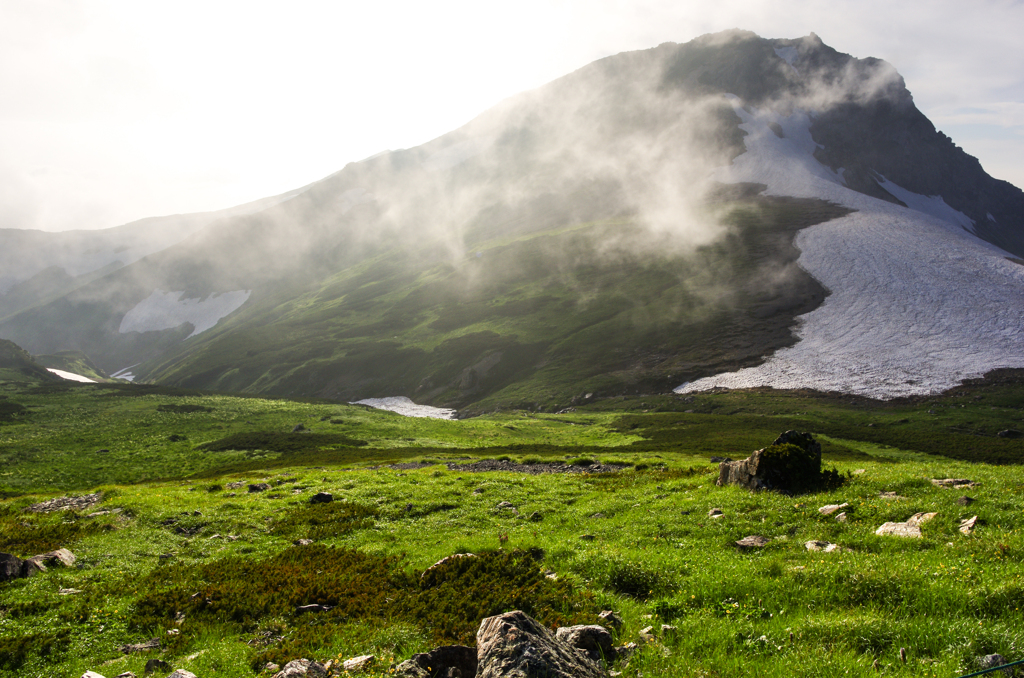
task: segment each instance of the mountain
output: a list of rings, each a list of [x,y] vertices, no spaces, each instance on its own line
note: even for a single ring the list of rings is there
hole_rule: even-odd
[[[1019,309],[1024,301],[1024,192],[989,176],[920,113],[899,74],[886,62],[840,54],[814,37],[771,41],[747,32],[731,31],[605,58],[536,90],[510,98],[463,127],[417,148],[387,152],[342,169],[288,200],[256,212],[220,219],[180,242],[0,321],[0,334],[39,355],[82,350],[105,372],[178,386],[350,400],[394,395],[469,412],[504,407],[558,408],[596,396],[732,385],[782,385],[888,396],[932,390],[998,367],[1024,366]]]
[[[10,228],[0,229],[0,320],[20,311],[58,298],[79,287],[146,256],[166,249],[218,220],[260,211],[293,197],[306,189],[300,189],[220,211],[146,218],[120,226],[106,229],[53,232]]]

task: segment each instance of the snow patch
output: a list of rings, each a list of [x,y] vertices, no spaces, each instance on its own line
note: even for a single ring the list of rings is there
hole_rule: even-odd
[[[909,191],[888,180],[884,176],[879,174],[882,180],[878,182],[881,187],[912,209],[940,218],[962,227],[975,234],[975,222],[963,213],[947,205],[941,196],[926,196]]]
[[[993,223],[997,223],[995,217],[989,212],[987,215],[988,220],[992,221]]]
[[[156,331],[175,328],[187,322],[195,326],[189,338],[214,327],[219,321],[242,306],[251,295],[251,290],[241,290],[209,295],[206,299],[194,298],[181,299],[184,291],[164,292],[158,289],[124,315],[119,328],[119,333]]]
[[[138,363],[122,369],[111,375],[112,378],[122,379],[130,382],[134,381],[135,377],[131,370],[138,365]]]
[[[734,109],[744,123],[746,152],[715,174],[720,181],[764,183],[768,194],[825,199],[858,211],[798,232],[799,264],[832,292],[820,307],[800,317],[796,345],[777,351],[760,366],[701,379],[676,388],[676,392],[693,392],[719,387],[813,388],[887,398],[941,391],[996,368],[1024,366],[1024,268],[1007,260],[1008,253],[978,238],[942,216],[885,202],[846,188],[838,175],[813,159],[814,143],[809,134],[809,117],[800,111],[784,117],[769,111],[744,110],[733,96]],[[785,129],[786,139],[779,139],[767,126],[775,121]],[[935,209],[936,200],[925,204]]]
[[[66,380],[84,383],[98,383],[94,380],[84,376],[53,368],[47,368],[48,371]]]
[[[360,400],[349,404],[359,404],[394,412],[404,416],[443,419],[453,419],[456,411],[452,409],[439,408],[417,404],[407,397],[402,396],[398,397],[373,398]]]
[[[786,62],[794,71],[798,72],[795,66],[795,62],[799,56],[798,49],[794,46],[788,46],[784,47],[780,47],[774,48],[775,54]]]

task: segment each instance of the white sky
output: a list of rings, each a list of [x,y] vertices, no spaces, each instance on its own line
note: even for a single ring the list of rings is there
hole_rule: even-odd
[[[460,126],[507,96],[541,85],[601,57],[733,27],[752,30],[765,37],[798,37],[814,31],[830,46],[858,57],[875,56],[895,64],[924,113],[995,176],[1024,187],[1024,3],[1020,0],[921,0],[911,3],[876,0],[523,0],[508,2],[445,0],[312,1],[0,0],[0,228],[72,229],[110,227],[148,216],[219,209],[300,187],[381,150],[415,146]]]

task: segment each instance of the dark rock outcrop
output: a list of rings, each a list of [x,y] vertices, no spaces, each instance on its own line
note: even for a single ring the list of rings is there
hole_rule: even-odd
[[[513,611],[482,620],[477,633],[478,678],[504,678],[510,676],[521,678],[603,678],[604,672],[599,665],[584,654],[560,642],[551,631],[521,611]]]
[[[570,627],[559,627],[556,632],[556,638],[565,644],[583,651],[594,661],[611,662],[615,656],[612,635],[601,625],[575,625]]]
[[[469,647],[456,645],[439,647],[427,653],[419,653],[395,667],[395,678],[474,678],[477,673],[477,649]]]
[[[793,431],[787,431],[780,435],[769,447],[756,451],[744,460],[720,463],[720,473],[717,486],[738,485],[750,490],[777,490],[787,492],[798,492],[818,488],[830,480],[836,480],[840,477],[833,471],[826,476],[821,470],[821,447],[810,434]]]

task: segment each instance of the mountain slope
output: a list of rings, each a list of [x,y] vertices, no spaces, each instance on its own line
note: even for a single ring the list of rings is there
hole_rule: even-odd
[[[940,247],[965,248],[968,258],[947,257],[933,270],[959,282],[979,265],[991,271],[979,287],[1017,289],[1008,254],[1024,255],[1024,193],[991,177],[920,115],[896,70],[884,62],[841,55],[816,39],[772,40],[734,31],[607,58],[501,104],[464,127],[417,148],[389,152],[348,166],[288,201],[254,214],[225,219],[182,242],[0,323],[0,333],[39,354],[81,349],[110,374],[130,366],[136,378],[193,387],[351,399],[404,395],[425,403],[474,409],[514,405],[560,407],[591,392],[603,395],[655,390],[764,362],[775,350],[807,344],[807,316],[828,296],[847,298],[846,279],[871,250],[874,236],[832,258],[843,273],[829,276],[808,257],[807,236],[835,223],[839,242],[865,224],[903,231],[904,264],[857,278],[856,296],[907,300],[921,281],[905,276]],[[1000,365],[1017,336],[1013,318],[994,313],[961,288],[961,303],[930,331],[950,332],[960,320],[1007,342],[988,342],[978,358],[946,380]],[[844,336],[863,336],[851,370],[885,372],[878,322],[899,312],[892,306],[850,316]],[[806,367],[818,388],[858,388],[832,360],[829,368]],[[933,368],[917,358],[892,393],[932,388],[938,381],[914,376]],[[976,334],[952,333],[950,360],[964,351]],[[821,336],[818,351],[827,353],[834,336]],[[997,299],[1014,304],[1016,291]]]

